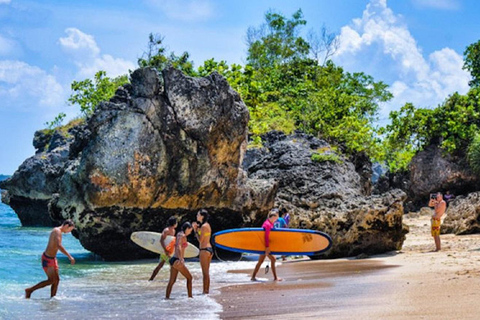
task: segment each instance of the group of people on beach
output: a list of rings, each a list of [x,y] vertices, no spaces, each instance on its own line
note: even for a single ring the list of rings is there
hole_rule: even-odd
[[[167,226],[163,231],[160,239],[160,243],[164,251],[160,256],[160,260],[149,280],[153,280],[166,262],[170,264],[170,276],[166,291],[166,299],[170,298],[173,286],[177,279],[179,272],[186,278],[188,298],[192,298],[192,282],[193,278],[185,263],[184,255],[186,247],[188,246],[187,237],[193,232],[199,243],[199,256],[203,279],[203,294],[208,294],[210,286],[210,276],[209,271],[214,252],[210,241],[212,230],[208,221],[209,217],[207,210],[203,209],[197,212],[196,221],[192,223],[188,222],[183,223],[180,231],[176,234],[177,222],[176,217],[170,217],[167,222]],[[41,259],[42,267],[47,276],[47,280],[42,281],[35,285],[25,289],[25,298],[30,298],[32,293],[41,288],[51,285],[51,298],[56,295],[60,279],[58,265],[56,257],[58,250],[63,253],[70,259],[72,265],[75,264],[75,260],[62,245],[62,234],[71,232],[74,228],[73,220],[66,220],[58,227],[54,228],[50,234],[48,243]],[[270,245],[270,231],[274,228],[280,228],[287,227],[289,222],[289,215],[283,207],[280,211],[275,207],[269,213],[262,227],[265,231],[265,252],[261,254],[252,274],[251,281],[257,281],[256,276],[266,257],[270,258],[272,273],[275,281],[282,281],[277,275],[275,263],[277,258],[271,254]],[[445,213],[447,205],[442,193],[438,192],[430,196],[429,207],[434,207],[434,213],[431,218],[431,234],[435,242],[435,251],[441,251],[440,235],[441,219]],[[166,243],[167,236],[176,237],[170,243]],[[447,192],[448,200],[455,198]]]
[[[175,235],[177,224],[177,219],[173,217],[168,218],[168,226],[164,229],[160,238],[160,243],[164,251],[160,256],[160,262],[154,270],[149,280],[153,281],[156,276],[167,260],[170,265],[170,276],[166,291],[166,299],[170,298],[171,292],[179,272],[185,277],[187,282],[187,293],[189,298],[193,297],[192,294],[192,282],[193,278],[185,263],[184,257],[185,249],[188,245],[187,237],[193,232],[198,240],[200,249],[199,258],[203,276],[203,294],[208,294],[210,286],[210,277],[209,273],[210,265],[214,253],[210,242],[211,234],[211,227],[208,221],[209,216],[207,210],[203,209],[197,213],[196,220],[198,221],[192,223],[188,222],[183,223],[181,230]],[[167,245],[165,241],[169,235],[176,237]]]
[[[207,210],[203,209],[197,212],[196,222],[184,222],[179,233],[175,233],[178,223],[176,217],[170,217],[167,222],[167,226],[163,231],[160,238],[160,244],[165,252],[160,255],[160,262],[153,271],[149,280],[152,281],[167,261],[170,265],[170,276],[166,291],[166,299],[170,298],[173,286],[177,279],[179,272],[186,278],[188,298],[192,298],[192,286],[193,278],[185,263],[185,250],[188,245],[187,237],[193,232],[199,243],[199,256],[203,279],[203,294],[208,294],[210,287],[210,276],[209,271],[214,252],[210,241],[212,230],[208,221],[209,217]],[[42,281],[35,285],[25,289],[25,298],[30,298],[32,293],[38,289],[51,285],[51,297],[55,296],[60,282],[59,271],[56,256],[59,250],[68,257],[72,265],[75,264],[75,260],[62,245],[62,235],[71,232],[75,227],[72,220],[65,220],[60,226],[53,229],[50,235],[46,250],[42,255],[42,267],[47,276],[47,280]],[[253,272],[251,280],[256,282],[256,276],[266,257],[270,258],[274,281],[282,281],[277,276],[275,264],[276,258],[271,254],[270,245],[270,230],[274,228],[288,227],[289,215],[283,207],[280,211],[275,208],[270,211],[266,220],[262,226],[265,231],[265,253],[261,254]],[[166,243],[167,236],[174,236],[174,240]]]

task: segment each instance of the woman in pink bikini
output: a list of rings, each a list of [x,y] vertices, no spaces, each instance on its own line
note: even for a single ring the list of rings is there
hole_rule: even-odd
[[[191,224],[189,222],[185,222],[182,226],[182,230],[177,234],[176,239],[174,255],[169,259],[169,264],[171,265],[170,272],[170,277],[169,282],[167,286],[166,293],[166,299],[169,299],[174,283],[176,282],[177,276],[179,272],[186,278],[187,282],[187,289],[188,297],[192,299],[192,281],[193,277],[187,268],[185,264],[184,257],[184,253],[185,249],[188,245],[187,236],[190,235],[193,229]]]

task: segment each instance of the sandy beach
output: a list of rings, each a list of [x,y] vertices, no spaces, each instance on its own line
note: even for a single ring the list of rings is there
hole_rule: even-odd
[[[279,264],[277,272],[283,281],[273,283],[271,272],[265,274],[262,267],[259,274],[260,281],[244,285],[239,285],[222,288],[216,299],[223,306],[222,319],[243,318],[268,319],[463,319],[480,319],[480,235],[441,235],[442,251],[433,253],[434,245],[433,239],[430,235],[430,216],[426,210],[423,215],[412,213],[404,216],[404,222],[409,226],[410,230],[402,250],[381,255],[359,258],[312,261],[308,259],[292,259]],[[236,272],[252,273],[252,270],[241,270]]]

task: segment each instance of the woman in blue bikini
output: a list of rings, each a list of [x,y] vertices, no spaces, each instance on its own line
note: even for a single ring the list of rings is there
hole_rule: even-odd
[[[213,255],[213,249],[210,242],[211,234],[211,227],[208,221],[209,216],[207,210],[203,209],[197,213],[197,222],[193,222],[193,227],[196,236],[199,242],[200,254],[199,254],[203,277],[203,294],[209,294],[210,280],[209,271],[210,265]]]
[[[187,236],[190,235],[193,229],[191,224],[189,222],[185,222],[182,226],[182,230],[177,234],[176,239],[174,255],[169,259],[169,264],[171,265],[170,272],[170,277],[169,282],[167,286],[166,293],[166,299],[169,299],[174,283],[176,282],[177,276],[179,272],[186,278],[187,282],[187,289],[188,297],[192,299],[192,281],[193,277],[187,268],[184,261],[184,253],[185,249],[188,245]]]

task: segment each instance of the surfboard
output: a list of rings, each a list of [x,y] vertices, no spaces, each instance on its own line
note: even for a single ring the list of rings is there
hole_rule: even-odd
[[[329,249],[332,245],[332,241],[329,235],[319,231],[301,229],[283,228],[271,229],[270,236],[270,245],[271,253],[275,255],[316,255]],[[227,250],[239,252],[262,254],[265,252],[265,232],[263,228],[241,228],[237,229],[230,229],[217,232],[213,236],[213,241],[216,247]]]
[[[161,246],[160,241],[161,233],[146,231],[139,231],[137,232],[133,232],[130,237],[132,241],[141,247],[148,250],[159,254],[164,253],[163,247]],[[185,249],[184,256],[186,258],[191,258],[199,256],[199,249],[189,242],[188,245]],[[165,242],[167,246],[175,237],[171,236],[167,236]]]

